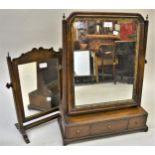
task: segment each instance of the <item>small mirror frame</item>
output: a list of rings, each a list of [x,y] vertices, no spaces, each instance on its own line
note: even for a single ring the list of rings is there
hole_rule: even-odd
[[[59,49],[59,51],[57,53],[53,48],[49,49],[45,49],[41,47],[38,49],[34,48],[30,51],[21,55],[21,56],[12,60],[8,53],[7,61],[10,75],[11,83],[7,83],[7,88],[13,87],[12,88],[17,117],[18,123],[15,124],[15,125],[22,135],[26,143],[28,143],[30,142],[28,137],[26,133],[26,130],[46,122],[59,117],[60,116],[59,112],[59,108],[58,106],[50,109],[50,110],[29,116],[27,117],[25,116],[23,102],[21,89],[20,82],[19,74],[18,65],[35,61],[44,61],[47,59],[52,58],[50,59],[54,58],[58,59],[58,78],[60,90],[60,101],[62,96],[61,87],[62,83],[60,82],[62,81],[61,77],[62,73],[61,69],[62,57],[62,49]],[[57,113],[53,114],[51,113],[55,112]],[[49,114],[52,114],[52,115],[49,116]],[[43,117],[44,115],[44,118],[40,118]]]
[[[73,12],[66,20],[64,16],[64,18],[62,22],[63,28],[63,87],[62,106],[61,106],[66,114],[70,115],[74,115],[88,113],[103,111],[113,110],[130,107],[140,106],[141,102],[141,98],[143,81],[145,58],[146,45],[148,26],[148,20],[144,20],[144,19],[140,14],[132,13],[114,13],[92,12]],[[76,107],[75,106],[74,101],[75,103],[74,96],[74,84],[73,75],[74,77],[73,70],[73,52],[72,50],[73,48],[71,36],[71,27],[74,20],[76,17],[81,18],[90,17],[95,18],[99,17],[100,18],[104,17],[109,18],[134,18],[138,20],[140,25],[139,36],[138,40],[139,44],[138,53],[136,61],[137,65],[136,70],[137,71],[135,77],[134,91],[132,99],[127,100],[117,101],[107,102],[111,104],[99,105],[93,105],[82,106],[78,108]]]

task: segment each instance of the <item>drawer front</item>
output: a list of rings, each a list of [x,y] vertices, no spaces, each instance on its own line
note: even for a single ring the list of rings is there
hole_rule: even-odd
[[[69,127],[66,132],[67,139],[68,138],[77,138],[90,135],[90,129],[89,125],[85,125],[83,126],[79,126]]]
[[[102,123],[104,122],[93,124],[91,128],[91,134],[98,134],[105,133],[118,132],[124,130],[128,129],[127,128],[128,122],[128,120],[118,120],[114,121],[106,122]]]
[[[139,116],[141,117],[137,117],[129,119],[128,129],[137,128],[141,128],[145,126],[146,122],[147,116]]]
[[[109,133],[115,133],[123,131],[130,129],[136,129],[145,127],[145,123],[146,123],[147,116],[140,116],[138,117],[131,118],[127,119],[124,119],[112,121],[102,122],[98,122],[90,124],[86,124],[78,126],[72,126],[66,127],[66,135],[65,133],[66,138],[82,138],[88,136],[100,134],[105,134],[105,135]]]

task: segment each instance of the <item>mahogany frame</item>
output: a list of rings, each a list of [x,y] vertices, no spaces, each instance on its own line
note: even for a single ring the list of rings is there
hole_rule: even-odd
[[[63,94],[62,99],[62,104],[61,109],[62,113],[69,115],[74,115],[90,113],[95,112],[104,111],[115,110],[125,108],[140,106],[141,102],[141,98],[143,82],[144,68],[145,60],[146,46],[148,27],[148,18],[147,16],[146,21],[140,14],[134,13],[113,13],[91,12],[73,12],[66,20],[64,16],[64,18],[62,22],[63,28],[63,79],[62,90]],[[85,106],[78,108],[75,107],[74,102],[74,93],[73,72],[73,52],[71,32],[71,26],[73,21],[75,17],[83,18],[87,17],[98,18],[96,17],[117,18],[134,18],[138,20],[139,22],[140,27],[139,38],[138,43],[139,41],[139,47],[138,51],[137,64],[134,88],[133,96],[131,100],[114,101],[109,104],[101,105],[103,104],[97,105]]]
[[[54,58],[58,59],[58,74],[60,90],[60,100],[62,95],[61,88],[62,87],[61,80],[62,82],[61,75],[62,70],[61,72],[62,53],[62,49],[58,49],[60,50],[56,52],[53,48],[49,49],[45,49],[41,47],[38,49],[34,48],[30,51],[21,55],[21,56],[17,58],[12,60],[8,53],[7,60],[9,71],[11,82],[12,83],[7,83],[6,86],[8,88],[12,87],[13,94],[14,98],[15,107],[16,109],[17,119],[18,123],[15,124],[16,127],[22,135],[26,143],[30,143],[30,141],[26,133],[26,130],[34,127],[41,124],[46,122],[57,118],[60,116],[59,111],[59,107],[58,106],[50,109],[50,110],[36,114],[26,117],[24,111],[23,101],[22,96],[20,82],[19,76],[18,65],[30,62],[37,61],[45,61],[45,60],[50,58]],[[58,111],[56,112],[59,112],[50,116],[48,116],[39,120],[34,120],[36,119],[54,112]],[[29,122],[32,121],[33,119],[33,122]]]

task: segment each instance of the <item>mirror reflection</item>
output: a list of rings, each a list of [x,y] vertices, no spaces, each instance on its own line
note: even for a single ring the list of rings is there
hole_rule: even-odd
[[[58,71],[58,60],[54,58],[44,61],[32,62],[24,64],[22,64],[18,66],[19,74],[21,89],[22,96],[24,108],[25,116],[28,116],[42,112],[47,111],[54,107],[58,106],[59,102],[59,92]]]
[[[135,67],[135,61],[137,45],[138,23],[136,19],[132,19],[114,18],[110,19],[102,18],[97,19],[95,18],[90,18],[75,18],[72,27],[73,52],[74,60],[74,79],[75,101],[75,105],[78,106],[89,104],[97,104],[101,103],[103,104],[112,101],[132,99],[133,87],[134,83]]]

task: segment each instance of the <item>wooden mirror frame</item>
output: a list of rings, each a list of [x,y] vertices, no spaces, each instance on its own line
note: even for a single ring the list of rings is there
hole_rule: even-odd
[[[59,117],[59,107],[57,106],[47,111],[42,112],[37,114],[32,115],[27,117],[25,116],[23,102],[21,89],[19,75],[18,65],[35,61],[44,61],[47,59],[52,58],[50,59],[54,58],[58,59],[58,78],[60,90],[60,99],[62,95],[61,90],[61,71],[62,53],[62,49],[59,49],[59,51],[57,53],[53,48],[49,49],[45,49],[41,47],[38,49],[34,48],[30,51],[21,55],[21,56],[12,60],[8,53],[7,61],[10,75],[11,83],[7,83],[6,87],[8,88],[12,87],[13,94],[17,117],[18,123],[15,124],[15,125],[22,135],[26,143],[28,143],[30,142],[28,137],[26,133],[26,130],[46,122]],[[42,118],[40,117],[46,116],[47,114],[47,117]],[[52,114],[53,112],[58,112],[54,114]],[[35,119],[39,119],[40,120],[35,120]],[[51,116],[48,115],[51,114],[53,115],[49,115]],[[34,122],[29,122],[32,121]]]
[[[65,15],[62,23],[63,27],[63,87],[62,106],[61,106],[63,113],[65,113],[69,115],[74,115],[88,113],[103,111],[114,110],[123,108],[140,106],[141,102],[141,98],[143,79],[144,70],[145,58],[146,45],[147,37],[148,25],[148,21],[146,17],[146,21],[140,14],[134,13],[113,13],[91,12],[74,12],[66,19],[65,20]],[[75,102],[74,97],[74,93],[73,72],[73,57],[71,31],[71,26],[73,21],[75,17],[83,18],[84,17],[90,17],[94,18],[98,17],[115,18],[134,18],[138,20],[139,21],[140,29],[138,41],[139,43],[138,55],[136,64],[137,63],[135,80],[133,97],[129,100],[115,101],[109,102],[107,102],[111,104],[101,105],[103,104],[97,105],[93,105],[83,106],[79,108],[76,108],[74,102]]]

